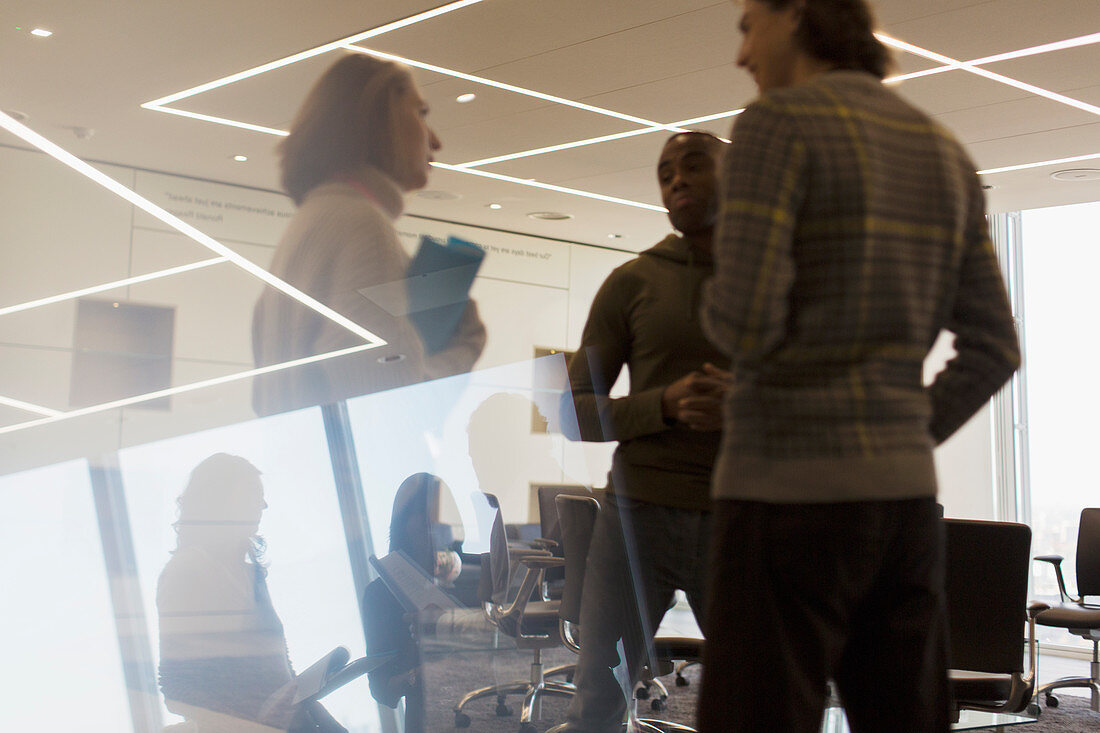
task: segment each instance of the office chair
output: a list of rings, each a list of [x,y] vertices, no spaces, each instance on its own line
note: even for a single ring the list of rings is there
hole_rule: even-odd
[[[520,722],[519,733],[536,733],[536,728],[531,721],[539,715],[541,697],[547,695],[568,696],[574,694],[575,688],[571,684],[545,679],[541,656],[542,650],[562,645],[558,629],[559,601],[544,600],[539,592],[543,584],[543,575],[547,569],[562,566],[565,560],[551,556],[546,550],[509,548],[503,520],[496,497],[486,494],[489,504],[497,510],[490,535],[490,552],[482,559],[483,577],[489,579],[482,584],[486,614],[490,622],[502,633],[514,639],[517,648],[529,650],[533,653],[530,678],[476,689],[464,695],[454,707],[455,727],[468,728],[472,720],[464,710],[472,701],[486,697],[497,697],[496,715],[505,716],[512,713],[505,703],[507,694],[524,694]],[[516,577],[522,578],[516,591],[511,591]]]
[[[1087,604],[1085,597],[1100,595],[1100,508],[1086,508],[1081,512],[1076,554],[1076,577],[1078,598],[1072,598],[1067,592],[1061,566],[1062,556],[1055,555],[1037,556],[1035,560],[1050,563],[1055,568],[1061,603],[1038,612],[1035,621],[1041,625],[1066,629],[1071,633],[1092,642],[1093,650],[1089,677],[1066,677],[1044,685],[1040,690],[1048,706],[1056,707],[1059,701],[1051,692],[1056,689],[1070,687],[1084,687],[1090,690],[1091,710],[1100,712],[1100,659],[1097,654],[1100,641],[1100,603]]]
[[[580,625],[581,601],[588,554],[596,517],[600,506],[597,500],[591,496],[560,494],[554,499],[560,524],[562,543],[565,559],[565,582],[559,607],[559,629],[563,643],[575,653],[579,653],[582,641]],[[694,733],[694,729],[667,721],[644,719],[638,718],[633,706],[627,704],[628,717],[623,729],[628,733]],[[549,733],[554,733],[562,728],[564,724],[550,729]]]
[[[562,534],[556,502],[556,497],[560,495],[587,497],[595,496],[593,490],[586,486],[577,484],[545,484],[536,486],[536,493],[539,511],[540,544],[534,546],[547,550],[555,557],[564,558],[562,542]],[[545,586],[543,592],[547,599],[560,599],[564,590],[565,567],[550,568],[544,576]],[[575,664],[568,664],[545,670],[545,677],[564,675],[566,682],[572,683],[575,670]]]
[[[1029,707],[1035,690],[1037,649],[1034,614],[1027,609],[1027,596],[1031,531],[1025,524],[953,519],[945,519],[946,565],[946,594],[950,643],[950,678],[956,713],[960,708],[1007,713],[1021,712]],[[1028,671],[1024,672],[1020,634],[1026,616],[1028,626]]]

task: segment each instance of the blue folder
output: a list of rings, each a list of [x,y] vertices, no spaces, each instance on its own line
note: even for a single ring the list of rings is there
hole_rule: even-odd
[[[445,242],[427,235],[421,235],[419,248],[411,262],[407,273],[408,317],[416,328],[424,344],[425,352],[431,354],[442,350],[452,339],[459,325],[468,302],[470,288],[485,256],[484,250],[474,243],[451,236]]]

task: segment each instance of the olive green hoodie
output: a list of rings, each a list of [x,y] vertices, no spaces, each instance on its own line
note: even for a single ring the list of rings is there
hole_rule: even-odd
[[[709,508],[710,477],[721,432],[696,432],[682,424],[668,423],[662,418],[661,397],[666,386],[708,362],[723,367],[727,359],[706,340],[698,318],[702,282],[712,274],[712,262],[693,252],[679,235],[671,234],[652,248],[612,271],[596,294],[582,336],[582,342],[568,368],[577,421],[563,420],[563,431],[569,439],[589,441],[619,441],[608,482],[610,490],[620,496],[663,505],[695,509]],[[629,396],[610,398],[606,396],[625,364],[630,372]]]

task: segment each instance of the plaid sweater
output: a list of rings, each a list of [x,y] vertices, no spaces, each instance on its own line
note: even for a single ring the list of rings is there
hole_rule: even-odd
[[[1014,372],[1020,357],[1012,316],[984,216],[984,198],[972,163],[955,138],[866,73],[832,70],[803,85],[775,90],[760,97],[737,120],[723,166],[723,207],[715,242],[715,275],[704,290],[703,322],[707,335],[731,360],[735,381],[726,401],[724,436],[714,481],[715,497],[794,503],[909,498],[936,494],[932,449],[965,423]],[[957,355],[929,386],[922,385],[922,362],[942,328],[954,332]]]

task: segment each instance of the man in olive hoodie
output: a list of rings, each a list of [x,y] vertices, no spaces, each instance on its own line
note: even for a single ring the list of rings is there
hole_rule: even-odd
[[[655,630],[678,589],[683,589],[698,620],[702,610],[709,523],[710,476],[721,436],[721,398],[728,383],[728,375],[712,366],[724,357],[703,336],[698,316],[702,282],[712,274],[711,243],[718,206],[716,170],[723,143],[705,132],[676,133],[665,143],[658,165],[658,181],[670,221],[678,231],[613,271],[595,296],[580,345],[568,368],[578,432],[565,434],[572,440],[620,442],[613,456],[607,496],[595,526],[582,598],[581,647],[575,678],[578,694],[572,699],[564,732],[618,731],[627,703],[614,669],[624,662],[631,684],[637,681]],[[630,370],[629,395],[612,399],[608,394],[624,365]]]

